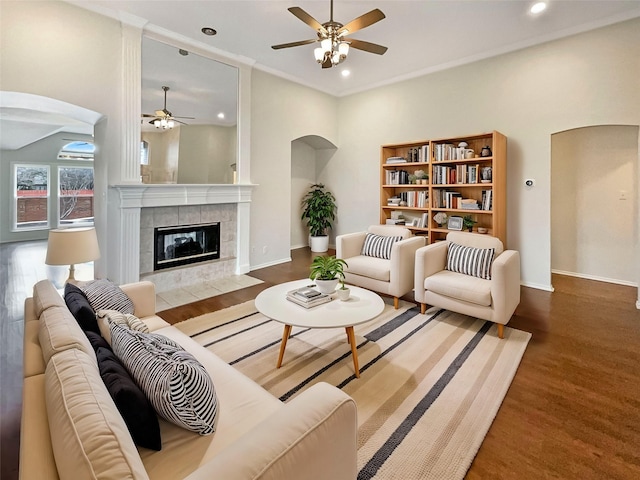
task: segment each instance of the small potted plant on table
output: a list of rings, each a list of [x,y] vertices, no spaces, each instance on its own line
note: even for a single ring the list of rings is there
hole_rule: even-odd
[[[345,282],[344,267],[348,266],[344,259],[339,259],[334,256],[316,256],[311,265],[309,278],[316,281],[318,288],[321,293],[329,294],[333,293],[339,281]]]

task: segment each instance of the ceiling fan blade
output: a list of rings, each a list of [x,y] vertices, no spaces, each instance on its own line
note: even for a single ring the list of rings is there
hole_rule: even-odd
[[[371,53],[382,55],[387,51],[387,47],[365,41],[348,38],[344,38],[350,45],[350,47]]]
[[[157,115],[147,114],[141,114],[142,117],[146,117],[153,118],[157,117]]]
[[[343,35],[350,34],[369,26],[385,18],[384,14],[380,9],[375,9],[353,20],[342,27],[338,31],[338,35]]]
[[[319,23],[319,22],[300,7],[291,7],[287,9],[295,16],[311,27],[319,32],[326,34],[328,32],[323,25]]]
[[[274,45],[271,48],[276,50],[279,49],[294,47],[304,45],[310,44],[319,41],[318,39],[309,39],[311,40],[306,40],[288,43],[284,44]]]
[[[185,125],[189,125],[188,124],[179,120],[177,120],[174,116],[173,121],[174,121],[181,124]],[[187,118],[185,117],[180,117],[183,118]]]
[[[179,119],[177,118],[186,119],[195,119],[195,117],[178,116],[172,116],[171,119]]]

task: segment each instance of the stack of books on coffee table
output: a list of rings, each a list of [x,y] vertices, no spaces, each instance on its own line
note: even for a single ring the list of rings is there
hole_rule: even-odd
[[[320,292],[311,286],[306,286],[287,292],[287,300],[306,308],[310,308],[331,301],[332,297],[331,296]]]

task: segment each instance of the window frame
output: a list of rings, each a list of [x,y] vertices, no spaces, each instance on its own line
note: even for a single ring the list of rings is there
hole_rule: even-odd
[[[46,230],[50,229],[51,202],[51,167],[49,164],[27,163],[12,163],[12,180],[13,190],[11,231],[14,233],[18,233],[30,231]],[[18,224],[18,183],[17,172],[19,168],[32,168],[45,169],[47,177],[46,180],[46,206],[46,220],[44,225],[41,224],[28,227],[20,227]]]
[[[68,195],[62,195],[61,169],[88,169],[92,170],[92,174],[94,186],[93,192],[94,203],[95,201],[95,170],[94,165],[57,165],[57,191],[56,195],[57,207],[56,220],[57,228],[80,227],[95,226],[95,202],[92,209],[93,216],[91,221],[64,221],[60,218],[62,213],[61,208],[61,202],[63,197],[68,197]]]

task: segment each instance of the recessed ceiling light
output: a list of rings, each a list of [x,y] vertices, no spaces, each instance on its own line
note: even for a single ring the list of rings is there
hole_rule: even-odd
[[[189,55],[189,52],[183,49],[179,49],[179,54],[183,56],[185,56]]]
[[[345,69],[341,71],[341,73],[343,77],[347,77],[350,76],[350,71],[346,69]]]
[[[534,3],[531,7],[529,11],[533,14],[538,14],[545,10],[547,7],[547,3],[543,1],[542,1]]]
[[[225,118],[225,114],[221,112],[216,116],[220,119],[224,119]]]
[[[214,29],[210,27],[203,27],[201,30],[204,34],[209,36],[213,36],[217,34],[217,31]]]

